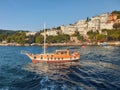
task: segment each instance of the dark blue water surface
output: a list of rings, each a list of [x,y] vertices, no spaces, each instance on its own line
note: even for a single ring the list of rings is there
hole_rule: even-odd
[[[85,48],[83,48],[79,46],[71,50],[76,50],[80,52],[81,53],[81,57],[79,61],[78,62],[70,63],[54,63],[50,64],[46,63],[31,63],[31,60],[26,56],[20,53],[22,49],[23,50],[35,53],[40,53],[42,52],[42,48],[38,46],[26,47],[18,47],[0,46],[0,90],[120,90],[120,47],[108,46],[110,47],[93,46],[89,46]],[[51,52],[57,49],[66,48],[64,47],[48,47],[46,51]]]

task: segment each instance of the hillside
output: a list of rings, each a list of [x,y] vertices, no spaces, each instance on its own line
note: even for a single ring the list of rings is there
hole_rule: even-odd
[[[15,32],[16,31],[10,30],[6,30],[0,29],[0,34],[11,34]]]
[[[0,29],[0,34],[13,34],[17,32],[27,32],[29,31],[19,30],[6,30]]]

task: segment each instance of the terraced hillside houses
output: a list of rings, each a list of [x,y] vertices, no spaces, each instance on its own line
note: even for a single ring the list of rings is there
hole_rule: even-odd
[[[53,36],[58,35],[58,32],[60,32],[64,34],[72,35],[76,32],[74,31],[78,31],[81,35],[86,36],[87,36],[87,32],[91,30],[96,31],[97,29],[100,33],[102,29],[113,29],[113,24],[116,23],[120,22],[120,19],[117,19],[117,14],[106,13],[102,13],[104,14],[99,15],[89,18],[88,18],[85,20],[80,20],[74,23],[75,24],[70,24],[66,26],[60,26],[59,30],[57,29],[53,29],[47,30],[47,33],[46,33],[48,36],[53,35]]]

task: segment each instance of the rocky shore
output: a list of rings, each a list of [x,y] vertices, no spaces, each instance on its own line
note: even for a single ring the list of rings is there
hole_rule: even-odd
[[[113,41],[111,42],[90,42],[76,43],[49,43],[51,44],[46,43],[46,46],[80,46],[84,45],[89,46],[99,45],[103,45],[116,46],[120,46],[120,41]],[[30,44],[26,44],[28,43],[24,44],[12,43],[0,43],[0,46],[43,46],[43,44],[34,43]]]

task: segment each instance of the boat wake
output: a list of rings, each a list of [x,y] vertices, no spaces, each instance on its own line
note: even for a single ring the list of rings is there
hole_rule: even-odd
[[[85,78],[79,74],[81,73],[74,71],[74,69],[78,69],[80,67],[80,63],[78,62],[67,62],[65,63],[31,63],[24,67],[25,70],[36,73],[37,75],[42,76],[40,75],[44,76],[40,81],[39,83],[41,86],[43,90],[46,89],[56,90],[60,89],[58,90],[74,90],[78,89],[80,90],[84,88],[85,89],[87,89],[85,90],[92,88],[88,86],[87,85],[82,83],[81,81],[80,83],[81,80],[84,81],[83,79]]]
[[[63,73],[66,74],[69,70],[66,72],[62,71],[68,69],[71,67],[76,66],[80,66],[79,62],[72,62],[58,63],[47,63],[43,62],[45,63],[30,63],[24,67],[24,71],[25,70],[32,72],[36,72],[34,73],[41,75],[41,74],[45,74],[48,75],[57,73],[61,74],[61,70],[63,75]]]
[[[115,80],[114,75],[116,78],[119,74],[119,71],[116,71],[115,75],[114,73],[112,78],[109,74],[111,75],[112,74],[112,70],[111,72],[106,72],[110,69],[113,69],[113,73],[119,66],[114,65],[107,63],[99,62],[95,63],[97,62],[83,61],[79,61],[81,62],[77,62],[69,63],[71,62],[63,63],[31,63],[24,67],[24,70],[28,70],[27,71],[36,73],[39,77],[36,79],[39,80],[39,85],[35,87],[37,87],[40,86],[41,90],[47,89],[56,90],[90,90],[95,90],[100,88],[103,89],[116,89],[120,88],[119,85],[119,80]],[[42,79],[41,77],[42,75]]]

